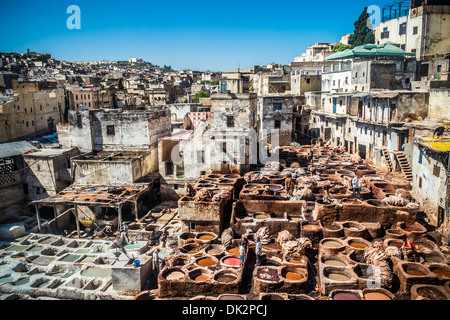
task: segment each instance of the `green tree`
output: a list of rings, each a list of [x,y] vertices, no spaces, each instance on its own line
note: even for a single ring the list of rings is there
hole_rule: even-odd
[[[368,29],[367,24],[367,19],[369,18],[369,14],[367,12],[367,6],[360,15],[358,19],[354,22],[354,32],[350,37],[349,43],[354,47],[369,43],[374,43],[374,39],[372,31]]]
[[[375,42],[375,37],[373,31],[374,30],[369,30],[369,31],[366,36],[364,40],[364,44],[374,44]]]
[[[352,45],[348,44],[347,44],[338,43],[333,46],[332,51],[335,52],[344,51],[344,50],[352,48]]]
[[[118,89],[120,90],[124,90],[123,79],[124,78],[120,78],[118,82]]]
[[[48,58],[47,57],[46,55],[42,54],[38,56],[37,55],[37,60],[40,61],[46,62]]]
[[[199,103],[199,99],[205,97],[209,97],[209,92],[202,91],[198,91],[200,92],[196,93],[196,97],[193,102],[195,103]]]

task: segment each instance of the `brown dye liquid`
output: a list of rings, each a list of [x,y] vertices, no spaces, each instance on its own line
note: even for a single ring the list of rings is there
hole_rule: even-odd
[[[362,249],[366,248],[368,246],[366,245],[367,244],[354,242],[350,244],[350,246],[355,248]]]
[[[429,258],[425,259],[427,261],[425,262],[432,263],[438,263],[440,262],[432,259],[427,259]]]
[[[223,274],[219,276],[216,280],[219,282],[224,282],[226,283],[235,281],[237,278],[236,276],[228,274]]]
[[[384,294],[377,292],[369,292],[371,293],[366,293],[364,296],[365,300],[391,300],[391,298]]]
[[[200,240],[207,241],[211,240],[215,237],[211,235],[203,235],[199,237]]]
[[[335,259],[328,259],[323,262],[327,265],[336,266],[345,266],[347,265],[343,262],[339,260]]]
[[[196,263],[200,266],[204,266],[204,267],[216,265],[216,263],[213,259],[207,258],[203,258],[205,259],[201,259]]]
[[[420,231],[420,229],[411,227],[407,227],[402,230],[404,230],[408,232],[415,232]]]
[[[238,255],[239,253],[239,248],[232,248],[228,250],[229,253],[233,255]]]
[[[440,277],[443,277],[450,278],[450,272],[442,269],[433,269],[432,272]]]
[[[302,280],[304,277],[301,275],[297,273],[291,272],[287,272],[285,276],[286,279],[293,280]]]
[[[328,278],[332,280],[339,281],[347,281],[351,278],[343,274],[339,273],[330,273],[329,275],[328,273]]]
[[[416,244],[415,247],[418,251],[423,251],[425,249],[431,249],[429,246],[421,244]]]
[[[424,273],[418,270],[412,269],[407,269],[406,272],[407,274],[415,276],[423,276],[424,274]]]
[[[289,263],[297,264],[301,264],[306,263],[302,260],[298,259],[291,259],[290,258]]]
[[[422,296],[431,300],[447,300],[446,296],[441,292],[440,291],[433,288],[427,288],[422,287],[417,289],[417,293],[421,296]]]
[[[198,276],[195,278],[195,281],[204,281],[209,279],[210,278],[209,276],[205,274],[202,274]]]
[[[270,216],[262,214],[258,214],[253,217],[256,219],[265,219],[269,217]]]
[[[175,272],[172,272],[168,275],[166,277],[167,280],[172,280],[179,279],[184,277],[184,273],[177,271],[173,271]]]
[[[330,247],[340,247],[343,245],[340,242],[332,240],[327,240],[322,243],[323,246]]]
[[[361,300],[360,297],[354,294],[350,293],[338,293],[333,296],[333,300]]]
[[[308,224],[301,227],[305,230],[318,230],[319,228],[319,226],[315,225]]]

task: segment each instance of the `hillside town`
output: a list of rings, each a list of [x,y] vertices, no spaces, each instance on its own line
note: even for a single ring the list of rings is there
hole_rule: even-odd
[[[173,70],[170,65],[159,66],[133,56],[127,61],[62,61],[45,52],[0,52],[0,300],[430,300],[450,300],[450,2],[443,0],[398,0],[382,8],[382,21],[360,39],[351,29],[336,43],[324,43],[319,39],[287,64],[272,63],[218,71]]]

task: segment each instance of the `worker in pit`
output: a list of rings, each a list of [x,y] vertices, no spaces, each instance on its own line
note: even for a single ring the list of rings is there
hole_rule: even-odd
[[[243,243],[241,243],[239,247],[239,252],[240,266],[243,266],[244,264],[245,252],[245,248]]]
[[[152,263],[153,271],[156,273],[154,274],[158,274],[160,265],[159,250],[159,248],[157,248],[153,251],[152,258]]]
[[[263,191],[262,195],[273,195],[273,191],[271,190],[269,185],[265,185],[264,187],[264,191]]]
[[[285,186],[286,190],[290,196],[292,194],[293,188],[292,179],[289,177],[288,176],[285,180]]]
[[[312,149],[311,149],[309,154],[308,157],[308,161],[310,165],[312,165],[314,158],[314,154]]]
[[[404,259],[408,260],[409,261],[417,262],[419,261],[418,256],[418,254],[413,243],[410,241],[408,240],[404,242],[401,249],[402,249],[402,251]]]
[[[356,192],[358,195],[358,197],[361,201],[360,188],[360,181],[358,177],[356,175],[352,180],[353,198],[354,199],[356,198],[355,195]]]
[[[329,203],[331,202],[329,196],[329,191],[331,187],[331,185],[327,180],[325,183],[324,181],[323,188],[322,186],[324,192],[323,201],[325,203]]]
[[[257,266],[260,266],[261,264],[262,249],[262,245],[259,237],[256,237],[256,247],[255,245],[256,262]]]
[[[128,225],[124,222],[122,223],[122,227],[119,231],[118,238],[122,238],[122,241],[125,241],[127,243],[131,241],[129,241],[128,232]]]

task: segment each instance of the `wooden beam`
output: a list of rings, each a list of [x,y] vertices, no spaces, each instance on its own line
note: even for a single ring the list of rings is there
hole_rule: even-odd
[[[36,214],[37,217],[38,229],[40,233],[42,230],[41,222],[40,219],[40,215],[39,210],[40,206],[37,204],[35,204]]]
[[[75,209],[74,212],[76,221],[77,231],[78,237],[80,237],[81,236],[80,227],[78,216],[78,209],[77,205],[75,205]]]

